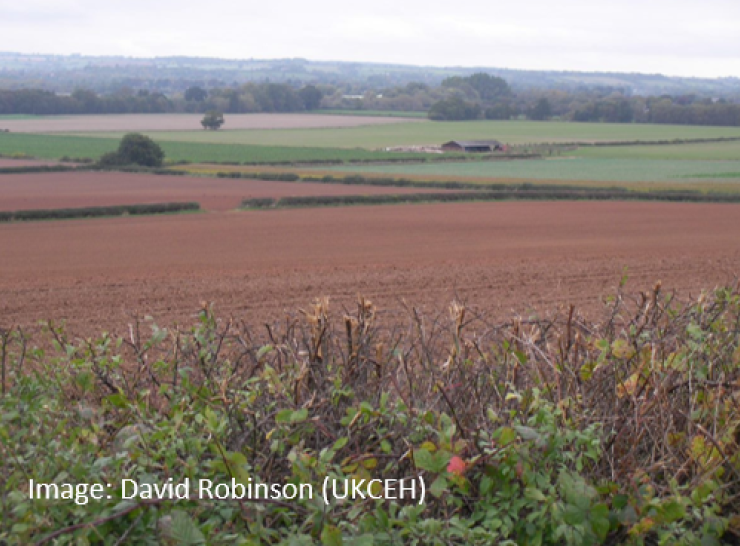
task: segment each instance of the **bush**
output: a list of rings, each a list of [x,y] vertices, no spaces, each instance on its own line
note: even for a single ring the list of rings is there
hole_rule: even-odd
[[[147,136],[136,133],[129,133],[123,137],[116,152],[110,152],[103,155],[98,161],[98,166],[105,168],[114,168],[127,165],[136,165],[153,168],[157,168],[162,166],[164,158],[164,153],[160,146]]]
[[[352,314],[333,315],[326,300],[318,300],[301,314],[273,325],[262,338],[236,320],[219,321],[210,308],[203,308],[193,326],[171,332],[150,322],[133,324],[124,340],[109,336],[73,341],[63,329],[49,325],[48,339],[35,340],[49,350],[27,350],[31,341],[19,329],[0,330],[2,365],[0,488],[0,541],[27,544],[55,535],[67,543],[109,543],[323,544],[702,544],[737,543],[740,526],[735,516],[740,510],[740,411],[736,402],[740,377],[740,293],[724,288],[683,305],[654,287],[635,301],[620,292],[597,324],[572,311],[525,323],[517,320],[495,325],[455,301],[446,313],[424,318],[415,309],[393,323],[361,296]],[[316,498],[288,501],[182,499],[122,500],[121,482],[127,478],[139,483],[181,483],[185,478],[223,483],[309,484],[319,492],[324,480],[423,479],[426,500],[332,499],[328,506]],[[41,483],[110,483],[109,496],[86,504],[28,499],[29,478]]]
[[[174,202],[172,203],[161,203],[126,205],[56,209],[38,209],[7,212],[0,214],[0,221],[25,221],[82,218],[129,215],[136,215],[159,214],[176,212],[195,211],[200,210],[200,204],[193,202],[180,203]]]

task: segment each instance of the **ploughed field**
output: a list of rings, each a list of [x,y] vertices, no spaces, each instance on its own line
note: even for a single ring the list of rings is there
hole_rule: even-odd
[[[614,293],[626,266],[629,274],[628,291],[647,289],[662,279],[664,290],[676,289],[686,296],[731,280],[740,270],[740,216],[736,205],[630,202],[503,202],[303,209],[0,224],[0,315],[3,327],[18,323],[32,329],[39,319],[66,320],[73,334],[93,335],[104,329],[125,335],[133,316],[153,315],[161,326],[190,322],[203,301],[215,302],[219,316],[231,316],[255,326],[283,319],[319,296],[330,296],[334,310],[352,306],[358,292],[371,299],[382,313],[403,320],[402,299],[431,313],[442,311],[455,296],[498,320],[535,308],[544,313],[572,303],[595,318],[601,315],[603,297]]]
[[[384,187],[365,185],[338,185],[315,183],[301,183],[222,178],[205,178],[112,172],[63,172],[59,173],[32,173],[0,175],[0,211],[71,208],[83,207],[195,201],[205,210],[225,211],[237,208],[243,199],[252,198],[299,196],[362,195],[440,192],[434,189]]]

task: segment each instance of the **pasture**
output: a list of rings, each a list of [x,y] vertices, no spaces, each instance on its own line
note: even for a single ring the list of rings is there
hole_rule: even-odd
[[[295,147],[360,148],[374,149],[392,146],[411,145],[438,145],[451,140],[496,139],[509,144],[587,142],[631,141],[635,140],[650,141],[731,137],[740,137],[740,128],[666,125],[614,124],[522,121],[469,121],[465,122],[431,122],[370,125],[355,127],[335,128],[210,131],[170,131],[146,132],[157,140],[221,144],[242,144]],[[104,138],[121,138],[122,132],[103,132],[89,135]]]
[[[377,152],[361,149],[354,149],[311,147],[293,147],[223,143],[206,143],[162,140],[162,136],[154,133],[153,137],[164,151],[168,160],[177,161],[208,162],[237,162],[326,161],[373,160],[427,157],[419,154],[401,154],[389,152]],[[48,159],[58,159],[65,156],[75,158],[97,158],[116,149],[122,134],[117,137],[44,135],[11,133],[0,133],[0,155],[24,154],[32,157]]]
[[[588,181],[618,183],[653,182],[669,182],[679,184],[696,182],[695,178],[701,178],[705,181],[723,182],[729,179],[697,176],[704,173],[740,172],[740,159],[733,161],[686,160],[601,158],[583,157],[556,157],[558,158],[517,161],[480,161],[403,165],[368,165],[352,167],[352,171],[368,175],[391,175],[397,177],[414,175],[430,179],[455,177],[476,178],[482,180],[535,180]],[[347,172],[347,167],[336,167],[328,170]]]

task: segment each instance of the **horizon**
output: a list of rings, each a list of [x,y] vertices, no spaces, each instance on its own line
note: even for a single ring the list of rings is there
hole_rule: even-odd
[[[200,5],[164,0],[153,5],[142,0],[101,4],[86,0],[29,0],[21,4],[0,0],[0,19],[7,23],[0,38],[0,49],[29,55],[28,51],[49,51],[45,55],[119,56],[145,58],[181,56],[226,59],[267,59],[304,58],[322,62],[353,62],[438,67],[518,67],[511,70],[656,74],[678,77],[717,78],[740,77],[740,43],[734,22],[740,18],[740,5],[732,0],[709,0],[699,5],[689,0],[645,2],[625,0],[619,4],[565,0],[554,7],[544,0],[531,0],[525,5],[509,5],[502,2],[487,3],[452,12],[448,4],[437,1],[410,0],[400,5],[389,0],[377,0],[371,9],[345,4],[337,0],[321,0],[309,7],[289,0],[278,5],[232,5],[222,0],[213,0],[206,11]],[[338,51],[348,61],[336,61]]]
[[[740,75],[718,76],[685,75],[660,72],[650,72],[631,70],[591,70],[566,68],[560,69],[550,68],[546,69],[524,68],[509,66],[479,65],[472,65],[458,64],[454,65],[434,64],[416,64],[400,62],[338,59],[334,58],[320,59],[297,56],[273,57],[247,57],[207,56],[188,54],[158,55],[96,54],[75,52],[71,53],[59,53],[0,50],[0,55],[16,55],[30,57],[56,57],[102,59],[106,58],[134,60],[188,59],[207,60],[217,60],[233,62],[267,62],[290,61],[304,61],[308,63],[365,64],[369,65],[450,70],[466,70],[528,72],[550,72],[557,73],[621,75],[656,76],[672,78],[718,80],[727,79],[740,79]]]

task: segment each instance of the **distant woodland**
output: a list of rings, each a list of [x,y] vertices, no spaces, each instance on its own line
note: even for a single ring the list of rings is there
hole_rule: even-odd
[[[362,63],[317,63],[299,59],[269,61],[172,58],[138,59],[66,56],[33,56],[0,52],[0,115],[15,114],[48,115],[61,114],[203,112],[214,110],[225,113],[292,112],[333,109],[405,111],[426,112],[432,120],[495,119],[556,119],[580,122],[653,123],[740,126],[740,80],[735,78],[715,79],[672,78],[656,75],[546,72],[493,69],[436,68]]]

